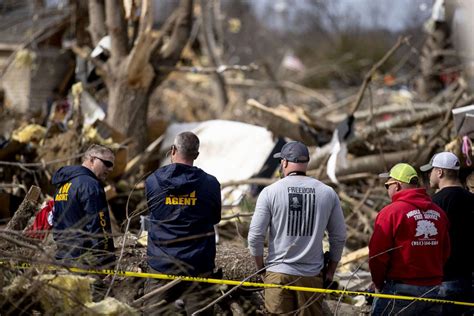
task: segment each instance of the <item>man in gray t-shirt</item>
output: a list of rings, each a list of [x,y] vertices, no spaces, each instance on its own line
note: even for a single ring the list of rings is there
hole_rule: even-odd
[[[328,264],[325,275],[326,281],[331,282],[342,253],[346,237],[345,223],[338,197],[334,190],[316,179],[306,176],[309,154],[307,147],[302,142],[289,142],[273,157],[281,159],[280,166],[283,179],[265,188],[258,197],[248,236],[249,250],[254,259],[258,270],[264,269],[263,252],[265,236],[269,227],[267,267],[264,278],[265,283],[311,287],[321,288],[323,284],[322,271],[324,264],[324,256],[322,246],[324,231],[328,231],[330,248]],[[296,313],[302,315],[322,315],[322,296],[317,293],[284,290],[276,288],[267,288],[265,292],[265,306],[269,313]]]

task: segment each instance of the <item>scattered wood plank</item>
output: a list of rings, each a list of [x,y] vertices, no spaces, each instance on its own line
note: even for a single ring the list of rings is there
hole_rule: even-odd
[[[356,261],[363,259],[368,258],[369,251],[368,246],[366,246],[350,253],[342,257],[340,261],[340,265],[343,266]]]

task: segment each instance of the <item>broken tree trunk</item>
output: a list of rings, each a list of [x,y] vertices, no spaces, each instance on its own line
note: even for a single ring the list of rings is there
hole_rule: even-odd
[[[22,230],[26,227],[30,218],[36,214],[37,208],[37,203],[39,199],[41,191],[39,187],[35,186],[31,186],[31,187],[24,199],[15,213],[13,217],[6,226],[6,230],[13,230],[17,231]]]
[[[158,36],[153,35],[152,29],[153,23],[153,0],[141,1],[140,21],[133,33],[137,35],[136,39],[130,38],[123,2],[112,0],[101,1],[89,0],[90,8],[96,8],[105,12],[107,34],[110,36],[110,47],[107,61],[102,63],[89,56],[89,60],[93,61],[97,68],[97,72],[103,79],[109,92],[107,122],[123,134],[137,142],[129,151],[133,157],[146,147],[146,134],[148,103],[149,97],[158,86],[164,81],[171,70],[161,70],[160,66],[174,66],[179,60],[189,37],[192,23],[193,9],[193,0],[181,0],[179,6],[162,27]],[[97,12],[89,12],[90,22],[92,26],[89,31],[94,42],[101,37],[103,30],[103,21]],[[75,48],[76,53],[81,50]]]
[[[142,122],[146,122],[148,107],[149,95],[147,89],[140,89],[132,87],[125,81],[122,82],[111,85],[109,92],[109,103],[116,105],[112,107],[111,106],[108,114],[108,123],[125,135],[133,135],[132,141],[133,145],[129,148],[132,155],[142,151],[143,147],[146,145],[147,133],[147,125]]]

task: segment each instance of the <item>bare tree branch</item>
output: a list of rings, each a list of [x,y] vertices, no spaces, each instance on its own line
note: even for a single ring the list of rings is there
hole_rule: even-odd
[[[151,32],[153,24],[153,1],[151,0],[143,0],[142,3],[142,7],[141,11],[139,29],[138,36],[139,38],[142,34]]]
[[[88,30],[91,36],[92,41],[94,46],[96,46],[102,37],[106,36],[106,30],[104,22],[105,20],[105,15],[104,0],[89,0],[88,4],[89,16],[89,25]]]
[[[161,46],[155,48],[150,57],[156,73],[159,73],[159,66],[174,66],[179,59],[182,51],[186,44],[192,27],[193,0],[181,0],[179,8],[177,10],[175,24],[174,22],[171,38]]]
[[[108,33],[111,38],[111,51],[112,55],[111,58],[113,64],[119,58],[126,56],[128,52],[128,40],[125,17],[125,13],[122,1],[110,0],[106,0],[106,21]]]
[[[91,58],[90,53],[91,53],[91,49],[87,46],[83,47],[79,47],[78,45],[72,45],[71,48],[74,54],[75,54],[83,59],[87,60],[91,62],[101,71],[105,73],[105,63],[100,60],[96,58]]]
[[[211,66],[216,67],[220,66],[222,62],[218,53],[217,52],[217,47],[214,33],[214,29],[210,12],[212,12],[212,2],[205,0],[200,0],[201,12],[201,37],[202,46],[207,54]],[[223,111],[228,102],[228,97],[226,89],[226,84],[224,76],[219,73],[216,73],[212,75],[215,87],[214,88],[217,104],[217,108],[219,111]]]
[[[154,72],[149,62],[150,55],[153,42],[151,37],[151,33],[153,21],[153,5],[151,0],[144,0],[142,3],[142,13],[140,17],[140,22],[138,36],[134,46],[128,58],[127,71],[127,79],[131,86],[142,87],[148,87],[154,76]]]

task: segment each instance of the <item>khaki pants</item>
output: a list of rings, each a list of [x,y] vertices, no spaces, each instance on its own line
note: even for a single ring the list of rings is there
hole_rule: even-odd
[[[323,293],[318,293],[288,290],[277,288],[267,288],[264,290],[265,302],[265,306],[268,313],[273,314],[306,315],[316,316],[319,315],[323,315],[322,308]],[[264,278],[264,283],[270,283],[284,285],[300,286],[304,287],[323,288],[323,281],[321,275],[311,277],[297,276],[267,271]]]

